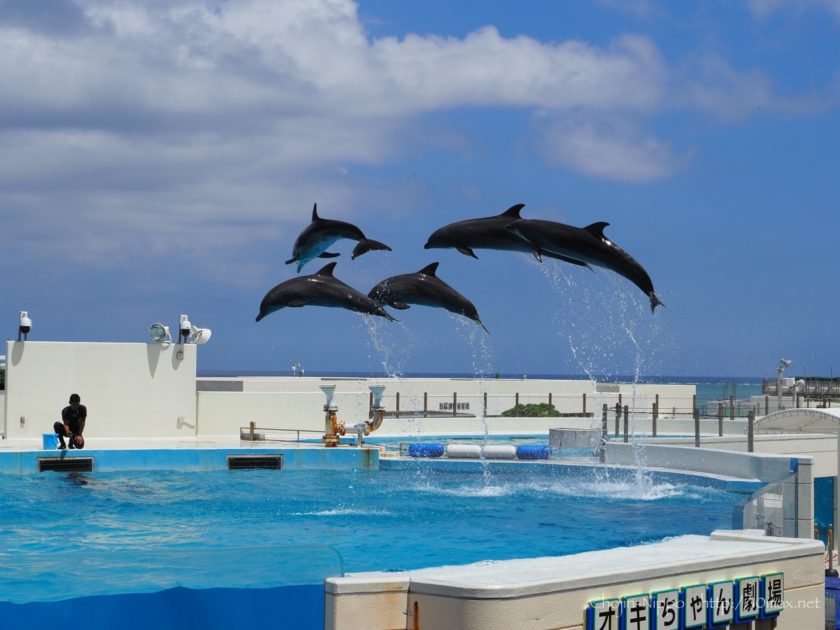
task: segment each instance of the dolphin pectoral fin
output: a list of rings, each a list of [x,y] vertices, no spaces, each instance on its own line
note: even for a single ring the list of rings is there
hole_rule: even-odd
[[[461,253],[467,256],[474,257],[472,258],[478,259],[478,257],[471,248],[463,246],[459,246],[461,247],[456,247],[456,250]]]
[[[358,257],[369,251],[393,251],[390,247],[383,243],[370,239],[364,239],[359,241],[353,250],[351,256],[353,260]]]
[[[290,264],[298,261],[299,260],[299,256],[297,254],[290,259],[285,261],[285,264]]]
[[[576,259],[566,256],[558,254],[554,254],[549,252],[543,252],[543,255],[552,258],[560,260],[573,265],[580,266],[587,268],[591,270],[592,268],[587,262]]]
[[[404,310],[410,308],[410,305],[407,304],[403,302],[396,301],[391,303],[390,306],[396,309],[400,310]]]
[[[322,258],[326,258],[326,259],[330,258],[334,258],[340,256],[340,253],[324,252],[317,257]]]
[[[537,249],[533,249],[533,254],[535,258],[538,262],[542,263],[542,252]]]

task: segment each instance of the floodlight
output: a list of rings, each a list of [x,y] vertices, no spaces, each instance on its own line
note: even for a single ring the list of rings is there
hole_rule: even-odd
[[[182,313],[179,320],[179,343],[185,343],[192,329],[192,325],[189,320],[188,315]]]
[[[23,340],[26,340],[29,332],[31,332],[32,322],[28,315],[28,311],[20,311],[18,337],[18,341],[21,341],[21,336],[23,336]]]
[[[170,343],[172,340],[169,327],[160,323],[153,323],[149,329],[149,335],[153,343]]]
[[[787,359],[782,358],[781,360],[780,358],[780,367],[781,369],[785,369],[791,365],[792,361]]]
[[[212,335],[212,330],[208,328],[200,328],[195,326],[191,326],[190,333],[187,339],[187,343],[193,343],[197,345],[202,345],[208,342]]]

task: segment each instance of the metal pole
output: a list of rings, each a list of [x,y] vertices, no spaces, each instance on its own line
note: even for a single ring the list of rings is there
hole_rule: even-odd
[[[487,418],[488,406],[488,396],[487,392],[483,392],[483,416]]]
[[[585,418],[587,415],[587,394],[583,393],[582,397],[583,415]]]
[[[618,437],[620,434],[620,427],[621,407],[618,402],[615,407],[615,437]]]
[[[748,413],[748,452],[754,452],[754,432],[755,412],[751,409]]]
[[[723,435],[723,403],[719,401],[718,406],[718,420],[719,436],[722,437]]]
[[[624,438],[623,440],[626,444],[629,440],[629,406],[625,405],[624,408]]]
[[[453,392],[453,411],[452,415],[457,417],[457,392]]]
[[[730,396],[730,420],[734,420],[735,418],[735,413],[734,396]]]
[[[423,416],[427,418],[428,412],[428,393],[424,391],[423,398]]]
[[[519,392],[515,393],[515,407],[518,407],[519,405]]]
[[[400,416],[400,393],[396,391],[395,415],[395,417],[399,418]]]
[[[552,394],[553,393],[549,392],[548,397],[548,404],[550,408],[552,405]]]
[[[765,395],[765,414],[763,415],[768,415],[769,413],[769,396],[767,395]]]
[[[695,408],[694,413],[695,435],[695,446],[698,447],[700,446],[700,422],[699,409]]]
[[[658,404],[654,402],[652,409],[652,437],[657,437],[657,430],[658,408]]]
[[[599,461],[604,464],[605,458],[605,446],[608,436],[608,406],[605,402],[602,407],[601,438],[599,448]]]
[[[255,441],[255,435],[256,423],[252,420],[249,424],[249,437],[251,441]]]

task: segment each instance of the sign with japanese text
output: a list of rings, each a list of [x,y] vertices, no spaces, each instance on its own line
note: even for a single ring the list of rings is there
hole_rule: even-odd
[[[784,574],[780,572],[757,577],[753,576],[684,586],[640,594],[590,601],[585,611],[585,630],[691,630],[698,629],[721,630],[734,623],[747,623],[757,619],[776,618],[784,609]]]

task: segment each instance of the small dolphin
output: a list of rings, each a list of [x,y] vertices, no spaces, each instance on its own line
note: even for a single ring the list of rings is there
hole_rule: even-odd
[[[584,228],[579,228],[553,221],[520,219],[507,226],[510,231],[529,241],[536,249],[544,254],[550,252],[573,258],[589,264],[609,269],[630,280],[649,297],[652,313],[656,306],[663,304],[655,294],[652,282],[646,270],[629,254],[606,237],[603,232],[610,223],[596,222]]]
[[[305,228],[297,238],[293,247],[293,257],[285,262],[286,265],[297,261],[297,273],[308,262],[315,258],[333,258],[339,256],[339,253],[325,252],[332,244],[341,239],[348,239],[358,241],[351,255],[351,260],[371,250],[384,250],[391,251],[390,247],[380,242],[366,238],[360,229],[354,225],[346,222],[319,218],[317,211],[317,202],[313,207],[311,223]]]
[[[361,313],[380,316],[392,321],[397,321],[373,300],[334,277],[333,272],[337,263],[333,262],[326,265],[315,274],[297,277],[283,282],[271,289],[262,300],[256,321],[258,322],[269,314],[286,307],[295,308],[310,305],[344,308]]]
[[[416,273],[394,276],[386,279],[379,283],[369,292],[368,297],[380,304],[385,304],[397,309],[409,309],[409,303],[442,308],[454,313],[465,316],[479,324],[489,335],[489,332],[480,319],[475,306],[468,300],[449,285],[436,276],[436,272],[439,262],[433,262]]]
[[[551,252],[541,252],[525,239],[505,228],[516,220],[520,220],[520,212],[525,204],[516,204],[501,214],[496,216],[465,220],[448,224],[432,233],[424,247],[425,249],[436,248],[454,248],[461,253],[477,259],[474,249],[487,249],[524,252],[533,254],[538,261],[542,261],[542,256],[559,259],[574,265],[587,266],[585,262]]]

